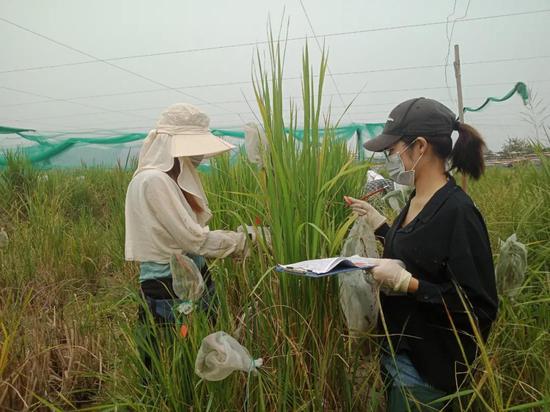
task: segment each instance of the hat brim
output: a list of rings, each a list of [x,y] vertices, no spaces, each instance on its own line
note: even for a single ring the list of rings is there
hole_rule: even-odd
[[[402,136],[387,134],[382,133],[378,136],[365,142],[363,145],[364,148],[372,152],[381,152],[387,149],[400,140]]]
[[[171,152],[174,157],[204,156],[204,158],[212,157],[229,151],[237,147],[209,133],[203,134],[173,134],[172,139]]]

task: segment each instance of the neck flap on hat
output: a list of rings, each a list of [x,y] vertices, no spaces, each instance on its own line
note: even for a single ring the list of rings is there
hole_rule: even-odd
[[[154,169],[164,172],[170,171],[174,164],[174,158],[171,153],[172,135],[155,129],[150,132],[144,142],[139,155],[138,166],[133,175],[134,177],[142,171]],[[190,158],[186,157],[179,157],[180,172],[177,178],[177,183],[180,188],[198,199],[203,212],[196,214],[199,223],[204,224],[212,217],[207,200],[199,175]]]

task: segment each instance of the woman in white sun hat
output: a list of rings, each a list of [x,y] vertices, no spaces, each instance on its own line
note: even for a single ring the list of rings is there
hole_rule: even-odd
[[[140,282],[141,290],[155,321],[162,324],[175,322],[173,309],[178,305],[172,284],[171,261],[173,255],[186,255],[192,259],[202,274],[208,290],[213,292],[213,286],[205,262],[205,257],[222,258],[232,255],[243,256],[247,247],[247,230],[239,232],[220,230],[209,230],[207,223],[212,215],[196,168],[202,160],[232,150],[234,146],[211,134],[208,128],[209,117],[191,104],[178,103],[171,106],[162,113],[155,129],[150,131],[140,151],[138,167],[128,187],[125,212],[126,223],[125,260],[140,262]]]

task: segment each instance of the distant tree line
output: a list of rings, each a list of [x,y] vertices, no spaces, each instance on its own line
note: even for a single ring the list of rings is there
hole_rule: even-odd
[[[509,158],[524,155],[536,154],[542,152],[546,152],[550,151],[550,146],[545,146],[539,141],[533,139],[516,137],[509,137],[498,152],[495,152],[488,150],[486,154],[487,158]]]

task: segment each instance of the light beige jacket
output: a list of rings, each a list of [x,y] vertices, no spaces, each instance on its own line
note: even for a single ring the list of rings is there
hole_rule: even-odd
[[[181,253],[191,253],[207,257],[222,258],[234,253],[242,254],[246,245],[246,233],[218,230],[210,231],[201,217],[196,215],[186,200],[178,185],[165,173],[156,169],[148,169],[136,174],[130,183],[127,191],[125,213],[126,223],[125,260],[138,261],[150,261],[160,263],[169,263],[171,255]]]

